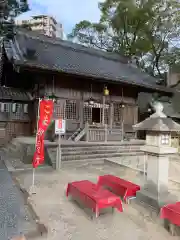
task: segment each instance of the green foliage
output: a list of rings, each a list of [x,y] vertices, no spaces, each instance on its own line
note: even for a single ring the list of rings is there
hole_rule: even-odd
[[[28,5],[27,0],[7,0],[6,3],[5,7],[4,8],[4,15],[5,19],[13,19],[19,15],[20,14],[25,12],[29,10],[29,9]]]
[[[179,0],[141,0],[137,1],[131,0],[106,0],[100,3],[99,6],[101,13],[101,20],[97,23],[92,23],[84,20],[74,26],[73,32],[69,35],[69,39],[73,39],[75,38],[83,44],[104,50],[117,52],[135,60],[138,67],[149,73],[150,75],[157,76],[164,79],[163,71],[167,71],[167,63],[175,61],[176,53],[180,50],[176,47],[172,49],[172,43],[177,43],[179,39],[180,27],[180,4]]]
[[[0,14],[1,18],[0,27],[0,34],[1,36],[5,35],[8,37],[12,38],[14,34],[14,19],[20,14],[25,12],[29,10],[27,0],[4,0],[4,1],[0,3]]]
[[[77,38],[78,40],[84,44],[85,44],[90,47],[93,47],[102,49],[107,50],[113,48],[112,36],[111,35],[107,26],[101,23],[92,23],[88,21],[84,20],[77,24],[76,25],[71,34],[68,35],[68,38],[71,39]]]

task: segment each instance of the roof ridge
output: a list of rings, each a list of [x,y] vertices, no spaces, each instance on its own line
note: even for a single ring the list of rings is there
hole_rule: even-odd
[[[88,47],[85,46],[80,44],[70,42],[70,41],[59,39],[53,39],[50,37],[46,36],[42,34],[39,34],[32,32],[32,34],[28,34],[31,32],[25,31],[19,31],[19,32],[27,37],[32,39],[37,40],[44,42],[48,42],[50,44],[55,45],[59,45],[64,47],[65,48],[69,49],[73,49],[78,52],[82,52],[86,53],[90,55],[97,56],[110,60],[122,63],[122,64],[126,64],[127,62],[127,58],[123,56],[121,56],[115,53],[108,52],[101,50]]]
[[[25,55],[23,58],[19,60],[13,57],[14,53],[9,51],[12,47],[11,45],[4,45],[5,50],[7,56],[10,61],[14,60],[13,64],[20,66],[31,67],[35,67],[39,69],[44,69],[48,70],[59,71],[69,74],[76,74],[76,75],[88,77],[110,82],[121,82],[127,84],[134,85],[166,92],[170,92],[173,91],[164,87],[153,84],[152,83],[151,77],[147,74],[141,72],[137,69],[122,61],[113,54],[104,52],[99,50],[91,49],[84,46],[66,41],[55,39],[32,32],[23,30],[24,31],[17,31],[16,40],[20,47],[15,46],[16,51],[18,52],[19,56],[21,56],[18,49],[24,52],[29,48],[33,48],[38,54],[37,58],[32,59]],[[44,49],[47,48],[47,51]]]

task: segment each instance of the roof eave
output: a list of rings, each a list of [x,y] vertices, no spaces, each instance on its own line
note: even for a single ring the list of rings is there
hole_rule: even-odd
[[[44,65],[44,66],[36,64],[33,64],[28,62],[24,60],[25,61],[20,60],[16,60],[14,63],[16,66],[21,67],[25,67],[25,66],[29,68],[41,69],[47,71],[52,71],[65,73],[69,74],[73,74],[81,76],[92,77],[97,79],[101,79],[104,81],[105,81],[117,84],[120,83],[129,85],[133,86],[140,87],[148,89],[155,90],[159,92],[162,92],[172,94],[174,91],[165,87],[158,86],[154,86],[150,85],[148,86],[145,84],[137,84],[136,82],[132,82],[124,81],[123,78],[115,79],[111,79],[107,77],[96,77],[98,76],[93,74],[89,75],[85,74],[86,73],[79,72],[67,71],[59,69],[53,68],[53,69],[49,67]]]

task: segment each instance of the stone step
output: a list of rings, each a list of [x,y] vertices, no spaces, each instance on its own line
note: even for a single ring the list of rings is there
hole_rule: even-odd
[[[79,155],[87,155],[102,154],[108,154],[123,153],[138,152],[140,152],[140,150],[138,150],[134,149],[134,150],[125,149],[123,150],[97,150],[81,151],[72,151],[66,152],[62,151],[62,157],[70,156]]]
[[[61,148],[65,150],[65,151],[74,150],[83,150],[96,149],[94,150],[103,149],[139,149],[143,146],[135,145],[130,146],[132,145],[125,146],[127,145],[123,146],[122,145],[120,146],[108,146],[110,145],[104,146],[85,146],[81,147],[83,146],[79,147],[81,146],[71,147],[66,147],[62,145],[61,144]],[[58,147],[56,146],[52,147],[49,148],[55,149]]]
[[[140,147],[144,145],[144,142],[140,143],[134,143],[129,142],[125,143],[126,142],[120,143],[122,142],[116,143],[118,142],[114,143],[109,142],[107,143],[81,143],[80,142],[76,143],[64,144],[62,142],[61,146],[65,149],[66,148],[91,148],[93,147],[98,148],[117,147],[129,147],[136,146],[134,147],[138,146]]]
[[[19,148],[18,150],[14,151],[16,150],[13,151],[9,150],[3,150],[3,152],[7,155],[5,156],[14,157],[21,157],[22,156],[22,152]]]
[[[118,148],[116,149],[85,149],[87,150],[83,149],[79,149],[69,150],[61,149],[62,151],[62,155],[65,155],[63,156],[67,155],[82,154],[93,154],[106,152],[111,153],[115,153],[120,152],[118,153],[125,152],[129,152],[134,151],[132,152],[139,151],[141,150],[138,148],[130,149],[126,148],[122,149],[123,148]],[[55,149],[54,151],[56,151]]]
[[[18,145],[12,143],[10,144],[9,144],[3,148],[5,150],[3,151],[10,152],[18,152],[16,151],[20,152],[22,148],[22,145],[18,144],[20,145],[16,144]]]
[[[80,156],[84,156],[85,158],[87,154],[87,156],[95,155],[95,156],[100,154],[103,155],[111,155],[113,156],[115,154],[129,154],[132,152],[138,153],[141,152],[139,149],[112,149],[114,150],[104,149],[97,150],[91,149],[93,150],[89,149],[85,151],[83,150],[80,151],[78,148],[78,151],[74,150],[75,151],[64,151],[64,149],[62,149],[62,158],[70,158],[74,159],[74,156],[77,156],[77,158]],[[21,158],[22,156],[22,152],[21,150],[17,150],[15,151],[5,151],[6,156],[11,157],[17,158]],[[56,148],[53,148],[48,151],[50,151],[53,158],[56,156]],[[34,151],[31,151],[33,152],[29,155],[33,155]]]
[[[120,144],[100,144],[96,145],[92,144],[80,144],[80,145],[75,144],[73,145],[68,146],[66,145],[61,145],[63,151],[73,151],[77,150],[82,151],[88,151],[93,149],[94,150],[109,150],[124,149],[128,149],[132,150],[141,149],[139,148],[143,145],[132,145],[128,144],[124,145]],[[20,150],[24,147],[30,146],[32,145],[22,144],[21,144],[17,142],[17,144],[13,143],[9,144],[5,147],[6,151],[10,151],[12,152]],[[56,146],[52,147],[52,148],[56,149]],[[34,149],[34,146],[31,147]]]
[[[114,154],[110,153],[96,154],[89,155],[91,154],[87,155],[87,154],[76,155],[62,156],[62,161],[80,160],[97,159],[104,159],[116,157],[129,156],[136,156],[137,154],[140,155],[141,153],[142,152],[136,153],[138,152],[130,152],[126,153],[112,153]],[[56,154],[52,155],[51,153],[51,161],[54,162],[56,161]]]
[[[18,145],[12,144],[8,144],[8,146],[4,147],[3,150],[7,155],[13,157],[13,156],[16,157],[21,157],[22,155],[23,153],[24,155],[24,149],[27,150],[29,151],[27,152],[32,152],[33,155],[34,151],[34,146],[29,144],[18,144],[20,145],[16,144]]]
[[[82,151],[97,150],[110,150],[129,149],[131,150],[136,149],[134,150],[139,149],[142,147],[140,146],[132,146],[134,145],[130,146],[107,146],[109,145],[105,146],[94,146],[78,147],[65,147],[61,145],[61,147],[62,151],[66,152],[66,151],[70,152],[68,151]],[[58,147],[51,147],[51,149],[55,149]]]
[[[119,158],[123,158],[123,156],[133,156],[141,154],[140,147],[144,145],[144,141],[139,143],[135,142],[122,142],[124,143],[119,142],[97,143],[92,143],[80,142],[76,143],[72,142],[67,144],[62,141],[62,146],[61,144],[62,152],[62,164],[66,163],[67,164],[74,164],[76,161],[76,164],[86,164],[92,161],[93,163],[104,162],[105,159],[116,157]],[[21,158],[26,154],[22,150],[27,148],[27,160],[29,156],[33,157],[34,149],[35,144],[22,143],[15,139],[4,148],[5,155],[11,158],[23,159]],[[56,157],[57,145],[53,145],[47,148],[46,155],[46,159],[50,159],[49,160],[55,168]]]
[[[14,151],[18,149],[12,144],[8,144],[8,145],[3,147],[3,150],[7,152],[10,151]]]
[[[70,167],[72,166],[77,167],[83,165],[94,164],[92,165],[96,164],[96,165],[100,164],[104,164],[104,159],[87,159],[89,160],[84,161],[86,160],[74,160],[66,161],[62,161],[62,167],[67,167],[71,166]],[[56,168],[55,165],[55,163],[52,164],[54,165],[52,165],[54,169]]]

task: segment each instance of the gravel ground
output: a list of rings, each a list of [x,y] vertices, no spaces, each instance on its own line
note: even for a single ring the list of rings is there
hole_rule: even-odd
[[[110,239],[142,240],[149,239],[160,240],[173,239],[180,239],[177,237],[171,237],[169,233],[164,229],[160,223],[160,220],[156,213],[153,209],[139,205],[135,202],[129,205],[124,205],[124,212],[120,213],[116,211],[112,214],[111,212],[107,212],[99,217],[98,219],[91,220],[89,214],[74,202],[66,199],[65,194],[65,190],[68,182],[87,179],[96,183],[98,175],[107,174],[107,173],[119,176],[137,183],[143,183],[143,176],[125,168],[104,165],[94,166],[85,164],[75,168],[71,167],[65,168],[58,172],[53,171],[51,168],[47,169],[37,169],[35,176],[35,186],[36,194],[29,197],[29,200],[40,219],[42,223],[46,225],[48,229],[48,235],[40,239],[57,240],[61,239],[63,240],[70,239],[74,240],[85,239],[93,240],[103,239],[101,240]],[[16,178],[20,185],[28,191],[30,190],[32,179],[32,171],[22,171],[14,173]],[[174,192],[178,189],[174,188]]]
[[[22,194],[17,188],[11,177],[11,176],[2,161],[0,161],[0,240],[7,240],[12,237],[20,234],[21,232],[26,233],[36,230],[36,224],[32,218],[31,214],[30,214],[28,206],[25,204],[24,199]]]

